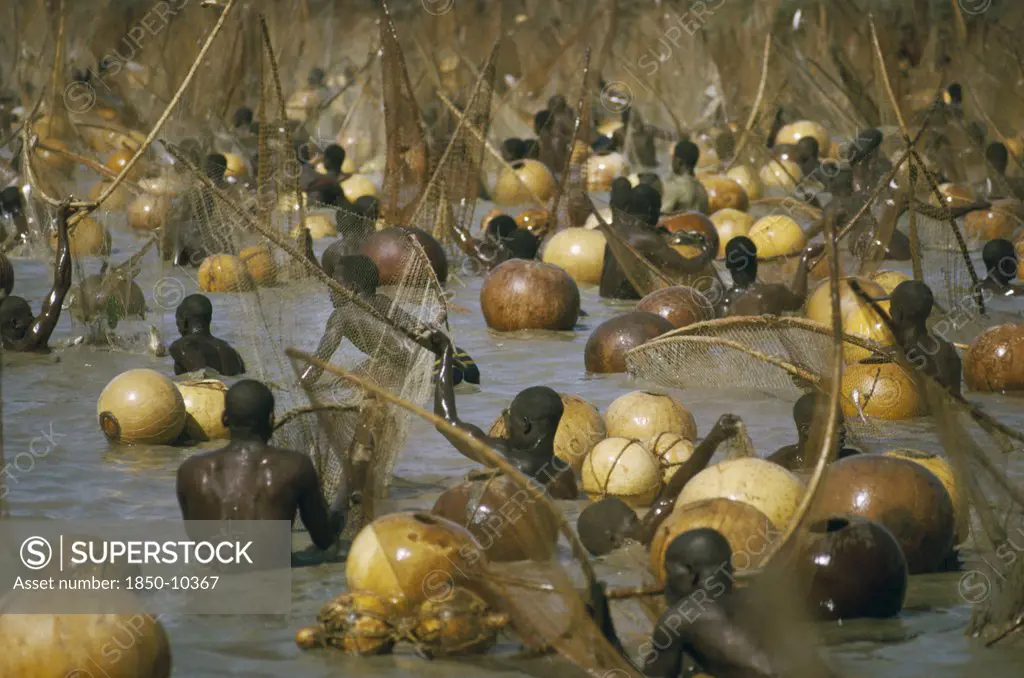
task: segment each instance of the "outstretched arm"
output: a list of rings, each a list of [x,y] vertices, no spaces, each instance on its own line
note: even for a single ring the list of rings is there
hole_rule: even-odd
[[[345,335],[341,313],[341,309],[335,309],[330,315],[324,332],[315,354],[317,358],[325,362],[329,362],[338,348]],[[301,384],[308,386],[316,382],[322,374],[323,369],[310,363],[303,371],[300,377]]]
[[[783,310],[796,311],[800,309],[806,298],[808,290],[808,273],[812,265],[811,260],[821,252],[824,246],[820,244],[806,248],[802,254],[792,284],[789,289],[789,294]]]
[[[480,428],[462,421],[458,418],[455,401],[453,377],[454,359],[454,346],[449,338],[441,332],[436,332],[433,339],[440,355],[441,364],[435,390],[435,414],[450,424],[459,428],[492,447],[500,448],[501,442],[488,437]],[[489,465],[487,461],[481,458],[473,448],[457,437],[438,426],[439,432],[446,437],[455,448],[474,462]]]
[[[63,205],[58,216],[57,227],[57,237],[56,267],[53,286],[50,293],[43,302],[40,313],[30,329],[25,339],[30,348],[40,348],[45,347],[59,320],[62,304],[72,282],[71,265],[67,219],[73,212],[68,205]]]
[[[723,414],[705,438],[696,448],[690,458],[683,463],[659,493],[650,509],[639,526],[639,540],[645,544],[649,544],[660,525],[674,508],[677,498],[686,484],[696,475],[705,468],[719,446],[738,432],[741,420],[733,414]]]
[[[348,492],[338,492],[330,508],[327,507],[322,495],[318,476],[309,458],[303,455],[301,475],[299,484],[300,490],[298,507],[303,524],[307,529],[314,544],[319,550],[326,550],[334,544],[344,527]]]

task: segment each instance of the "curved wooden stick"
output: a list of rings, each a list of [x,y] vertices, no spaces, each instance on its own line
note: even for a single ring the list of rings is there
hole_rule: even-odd
[[[772,34],[769,32],[765,40],[765,44],[763,52],[761,76],[760,81],[754,103],[747,121],[742,135],[731,158],[725,167],[725,171],[730,170],[740,156],[741,152],[745,147],[760,109],[767,81],[769,60],[772,43]]]
[[[589,555],[563,514],[549,497],[499,453],[468,433],[421,407],[393,394],[373,382],[361,378],[334,365],[323,361],[307,353],[290,348],[285,351],[289,358],[303,361],[346,380],[401,408],[405,409],[438,428],[444,429],[446,434],[459,438],[506,475],[516,486],[535,497],[558,521],[560,530],[567,539],[590,587],[596,582],[596,575],[589,561]]]

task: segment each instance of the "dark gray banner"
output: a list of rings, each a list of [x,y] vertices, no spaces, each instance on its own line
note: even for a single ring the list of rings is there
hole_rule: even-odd
[[[118,614],[152,613],[199,614],[283,614],[291,611],[291,524],[287,521],[127,521],[120,522],[0,520],[0,613],[45,614],[93,613]]]

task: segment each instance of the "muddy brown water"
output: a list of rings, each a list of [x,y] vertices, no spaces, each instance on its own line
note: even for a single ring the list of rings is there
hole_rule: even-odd
[[[115,447],[108,444],[96,423],[95,400],[107,381],[126,369],[145,367],[171,374],[171,360],[150,355],[141,345],[134,353],[81,346],[60,350],[51,357],[6,356],[3,372],[4,447],[8,463],[51,427],[60,443],[9,482],[11,515],[16,518],[123,520],[175,519],[178,515],[173,479],[179,462],[194,450],[166,447]],[[292,641],[297,628],[314,623],[318,608],[346,587],[343,561],[294,568],[292,611],[286,616],[163,616],[174,652],[175,675],[196,678],[223,676],[319,678],[346,674],[382,676],[431,675],[490,676],[565,674],[567,666],[557,658],[518,659],[513,641],[503,641],[499,654],[461,663],[421,660],[404,651],[392,657],[360,659],[323,651],[301,652]],[[962,573],[913,577],[905,609],[896,620],[860,621],[819,628],[831,654],[848,675],[894,678],[1020,675],[1024,651],[976,649],[962,633],[972,608],[960,592]],[[583,346],[591,329],[628,306],[600,301],[595,288],[582,289],[583,308],[588,312],[575,331],[557,334],[500,335],[487,331],[479,306],[480,278],[462,273],[449,287],[462,311],[450,315],[455,341],[477,360],[484,378],[480,390],[459,395],[460,415],[485,428],[520,389],[540,383],[581,395],[603,409],[619,395],[642,386],[625,375],[589,377],[584,373]],[[414,420],[397,468],[390,509],[428,509],[442,489],[456,482],[472,467],[426,424]],[[694,388],[675,393],[693,412],[703,434],[724,411],[742,416],[760,454],[765,454],[795,439],[790,416],[791,402],[766,394]],[[181,294],[196,291],[195,272],[160,265],[153,251],[139,279],[151,311],[147,322],[156,325],[168,343],[176,337],[172,307]],[[288,307],[291,343],[303,349],[314,349],[328,311],[327,296],[305,283],[263,297],[282,300],[263,308],[271,316]],[[248,361],[256,361],[254,332],[239,295],[214,294],[215,333],[236,343]],[[16,293],[25,296],[36,310],[52,279],[48,261],[16,258]],[[971,395],[1004,420],[1024,428],[1020,399]],[[931,424],[923,420],[901,427],[890,446],[923,447]],[[598,564],[598,572],[618,586],[640,581],[613,557]],[[115,228],[115,261],[121,261],[140,245],[140,236]],[[63,315],[55,340],[81,334],[82,326]],[[625,615],[620,626],[633,642],[641,642],[645,629]],[[969,557],[966,570],[978,570],[991,582],[1004,573]],[[583,502],[563,504],[573,522]],[[309,547],[305,533],[296,533],[296,550]],[[145,330],[146,323],[126,323],[122,331]],[[114,226],[124,215],[100,215]],[[98,270],[97,261],[86,261],[87,273]],[[304,299],[302,313],[294,313],[299,299]],[[972,588],[965,597],[980,595]],[[479,205],[479,215],[491,206]]]

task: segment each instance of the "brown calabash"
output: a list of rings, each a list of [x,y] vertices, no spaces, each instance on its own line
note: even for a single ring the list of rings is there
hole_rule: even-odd
[[[897,615],[902,608],[906,593],[908,578],[907,562],[899,543],[892,532],[878,522],[854,515],[834,515],[809,525],[807,539],[801,545],[794,560],[798,581],[809,582],[809,606],[811,614],[822,620],[838,620],[860,618],[889,618]]]
[[[714,311],[710,302],[705,296],[695,289],[684,286],[674,286],[654,291],[642,299],[636,306],[638,311],[647,311],[665,318],[677,329],[694,323],[712,319],[714,315]]]
[[[586,370],[591,373],[619,373],[627,371],[626,352],[673,329],[673,324],[661,316],[645,311],[635,311],[609,319],[596,328],[589,337],[585,347],[585,362]]]
[[[410,240],[410,236],[416,240],[422,248],[439,283],[443,286],[448,279],[448,260],[443,248],[434,237],[418,228],[404,227],[391,227],[378,231],[370,236],[361,248],[361,253],[373,260],[377,266],[380,278],[380,285],[398,285],[416,260],[414,246]]]
[[[546,511],[537,509],[537,497],[521,489],[505,476],[501,475],[482,480],[470,480],[445,490],[430,511],[466,528],[474,536],[490,562],[504,562],[526,560],[543,560],[553,555],[557,540],[557,523]],[[543,489],[538,485],[534,492],[543,493]]]
[[[1008,392],[1024,390],[1024,324],[1005,324],[989,328],[974,339],[964,356],[963,365],[964,379],[969,389],[976,391]]]
[[[910,575],[938,571],[952,546],[955,536],[954,508],[948,492],[936,476],[922,466],[907,460],[876,454],[863,454],[843,458],[828,467],[812,508],[812,514],[822,520],[834,514],[852,514],[876,521],[891,531],[903,550]]]
[[[579,317],[580,297],[576,282],[562,269],[556,266],[536,261],[513,259],[500,264],[489,273],[481,289],[480,301],[485,320],[489,328],[499,331],[513,331],[530,329],[563,331],[572,329]]]

